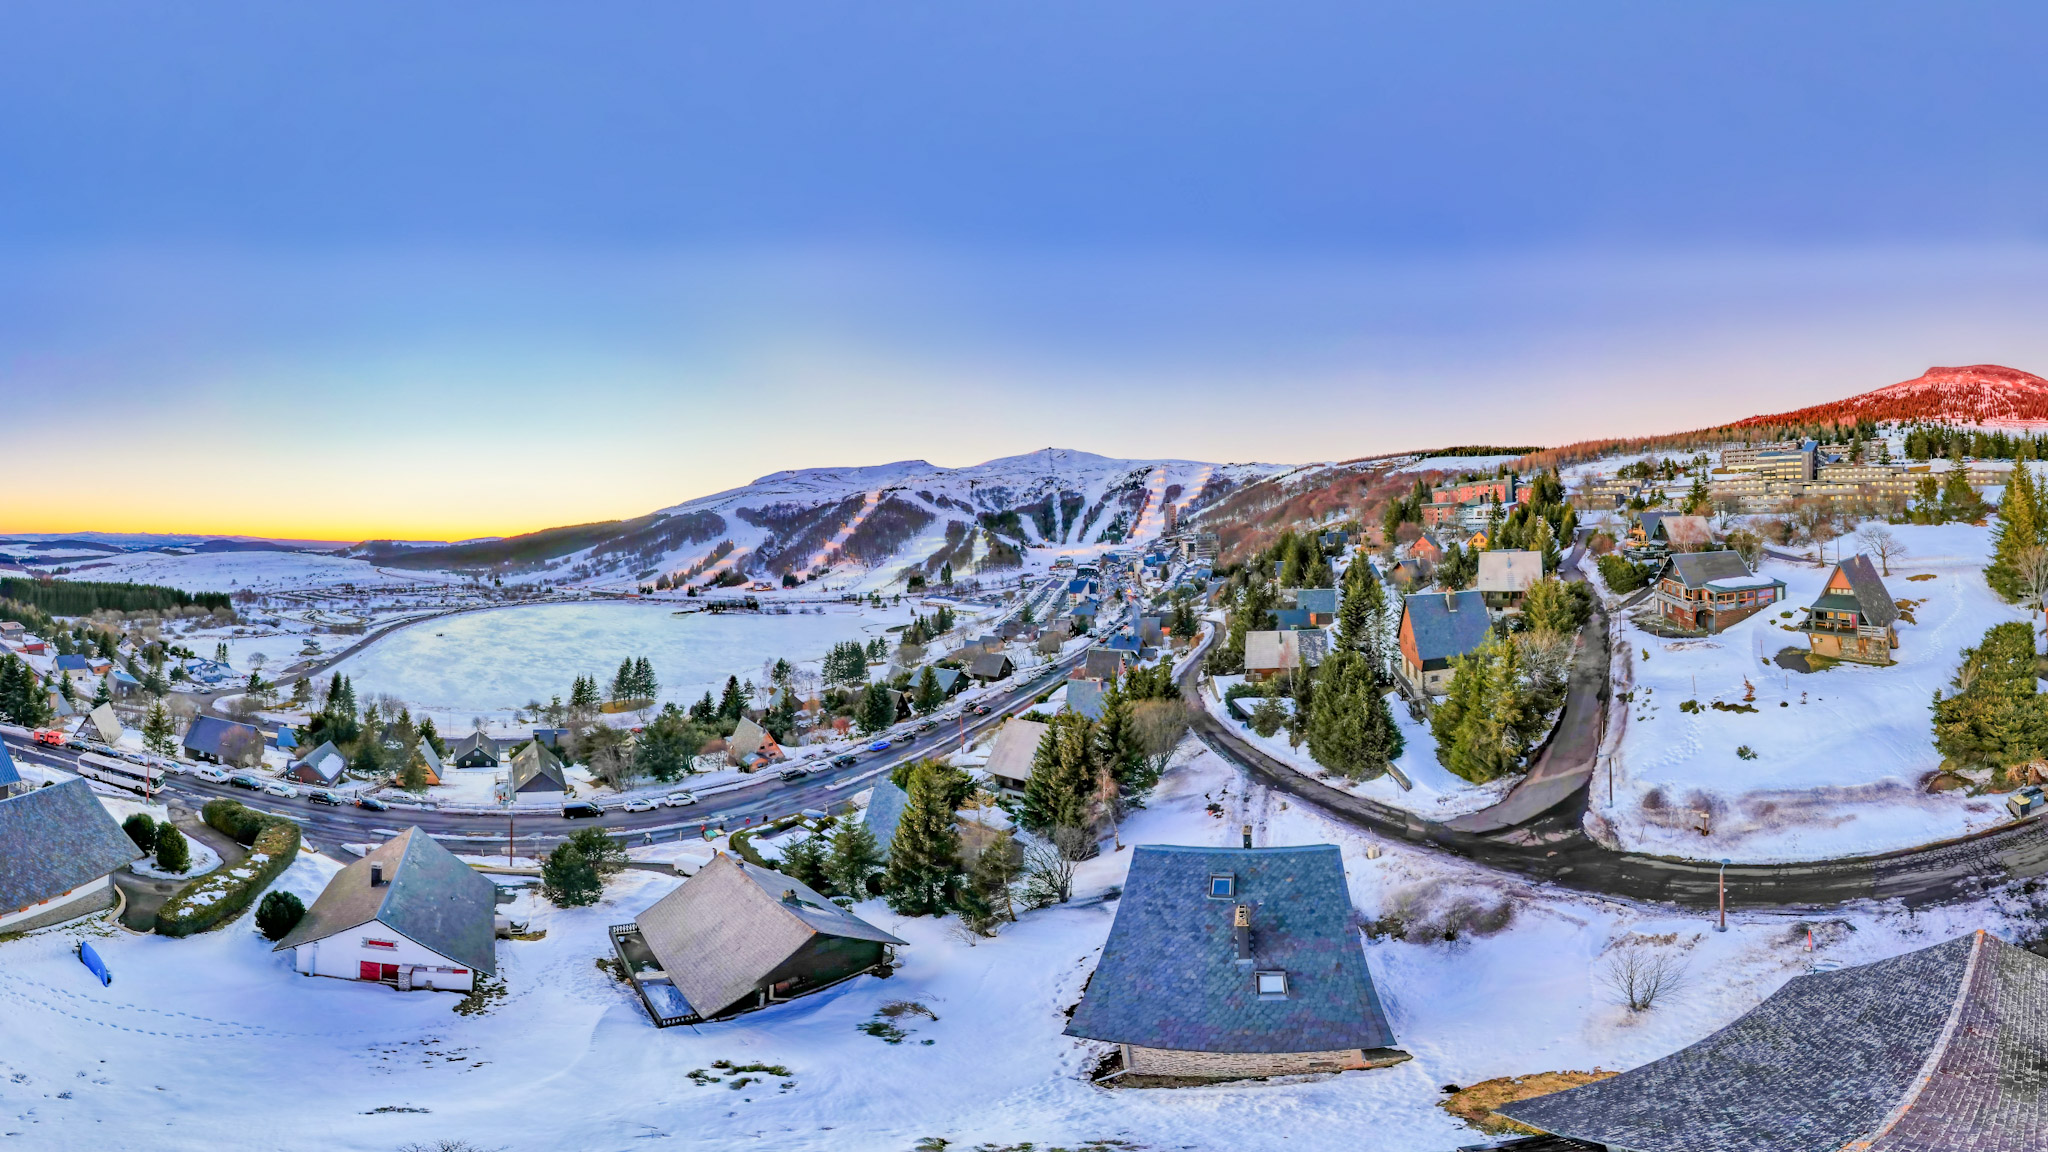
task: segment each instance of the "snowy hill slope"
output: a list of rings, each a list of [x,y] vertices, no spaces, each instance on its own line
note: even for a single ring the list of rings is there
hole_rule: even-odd
[[[1918,378],[1883,387],[1854,397],[1781,414],[1752,417],[1732,426],[1804,424],[1865,420],[1880,422],[1922,422],[1994,428],[2048,428],[2048,380],[2020,370],[1994,365],[1973,365],[1962,367],[1934,367]]]

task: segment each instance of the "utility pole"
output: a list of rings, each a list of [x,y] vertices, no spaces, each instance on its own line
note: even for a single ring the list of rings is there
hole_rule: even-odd
[[[1719,881],[1719,919],[1716,931],[1723,932],[1727,931],[1726,909],[1725,869],[1732,862],[1726,858],[1720,862]]]

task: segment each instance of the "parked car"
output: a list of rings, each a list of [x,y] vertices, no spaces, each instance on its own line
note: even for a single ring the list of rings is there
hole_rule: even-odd
[[[288,798],[294,798],[298,795],[295,790],[288,785],[278,782],[271,782],[261,787],[264,793],[274,796]]]
[[[664,799],[666,805],[672,807],[680,807],[694,804],[698,801],[693,793],[688,791],[677,791],[667,795]]]
[[[594,818],[601,817],[603,813],[601,807],[595,803],[583,801],[565,801],[562,805],[561,812],[564,819]]]
[[[887,752],[890,748],[890,741],[885,738],[875,741],[866,747],[869,752]]]
[[[831,762],[832,766],[842,768],[851,766],[857,763],[857,756],[851,753],[847,753],[833,758]]]
[[[660,805],[652,799],[641,797],[635,797],[626,800],[622,806],[625,811],[631,813],[655,811]]]
[[[332,791],[324,790],[314,790],[307,795],[308,802],[335,807],[339,807],[343,805],[342,799]]]
[[[794,781],[803,779],[808,773],[806,769],[800,766],[792,766],[782,769],[778,774],[783,781]]]
[[[355,804],[364,810],[381,812],[389,810],[389,804],[375,797],[367,795],[361,795],[356,798]]]
[[[917,725],[916,732],[929,732],[935,730],[938,726],[936,721],[928,719]]]
[[[896,735],[893,739],[893,744],[907,744],[911,742],[915,739],[915,732],[904,732]]]
[[[262,782],[255,777],[244,774],[236,774],[228,778],[228,783],[233,787],[256,791],[262,791],[264,786]]]
[[[201,779],[216,783],[227,783],[230,779],[229,774],[217,768],[207,767],[202,767],[195,768],[192,774]]]
[[[35,743],[57,747],[62,747],[66,745],[67,741],[65,734],[60,731],[46,728],[38,728],[32,734],[32,738]]]
[[[984,703],[976,705],[972,710],[974,715],[983,716],[989,715],[992,710],[990,705]]]

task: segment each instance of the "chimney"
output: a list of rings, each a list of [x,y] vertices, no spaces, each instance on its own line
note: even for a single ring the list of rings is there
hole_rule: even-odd
[[[1248,850],[1253,847],[1252,838],[1252,825],[1248,823],[1242,826],[1242,846]]]
[[[1239,967],[1248,967],[1253,964],[1250,936],[1250,906],[1246,904],[1237,904],[1234,909],[1233,930],[1236,962]]]
[[[786,889],[780,898],[784,904],[794,905],[798,903],[798,899],[794,889]]]
[[[372,888],[384,886],[385,882],[383,865],[379,863],[372,863],[370,867],[370,884]]]
[[[1455,594],[1449,590],[1444,593],[1445,607],[1447,612],[1456,612]]]

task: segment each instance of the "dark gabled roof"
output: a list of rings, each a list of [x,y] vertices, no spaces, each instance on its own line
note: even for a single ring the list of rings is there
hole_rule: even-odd
[[[328,884],[297,926],[273,947],[274,952],[331,936],[376,920],[441,956],[484,973],[495,973],[495,885],[414,826],[344,867]],[[382,865],[386,883],[373,888],[370,873],[373,865]]]
[[[1337,610],[1338,590],[1334,588],[1299,589],[1296,598],[1296,608],[1302,611],[1320,614],[1334,614]]]
[[[984,653],[973,661],[969,668],[969,675],[979,679],[1000,679],[1010,674],[1013,667],[1008,657],[1000,653]]]
[[[1892,598],[1867,554],[1859,554],[1837,564],[1837,568],[1848,580],[1855,606],[1866,626],[1883,627],[1893,624],[1898,618],[1896,603]],[[1823,593],[1815,602],[1815,607],[1833,607],[1823,601],[1840,598],[1839,593],[1831,596],[1824,584]]]
[[[1280,630],[1289,630],[1312,627],[1311,614],[1307,609],[1280,609],[1275,611],[1276,627]]]
[[[0,791],[4,791],[7,787],[21,783],[22,779],[15,764],[5,746],[4,742],[0,742]]]
[[[1340,850],[1333,845],[1250,849],[1148,846],[1135,848],[1113,929],[1066,1034],[1098,1040],[1183,1051],[1231,1053],[1280,1053],[1390,1047],[1395,1041],[1372,984],[1352,915]],[[1255,992],[1254,971],[1286,971],[1290,990],[1286,999],[1263,999]],[[1234,908],[1249,906],[1251,964],[1239,965],[1233,931]],[[1232,876],[1235,888],[1231,899],[1210,899],[1210,879],[1218,875]]]
[[[1082,678],[1101,680],[1109,680],[1121,676],[1134,654],[1105,647],[1093,647],[1085,654],[1082,670]]]
[[[510,786],[513,791],[566,791],[566,782],[561,764],[545,745],[536,740],[528,743],[512,759],[510,767]]]
[[[1099,722],[1103,715],[1105,686],[1101,681],[1089,679],[1069,680],[1066,687],[1066,708]]]
[[[184,736],[182,746],[189,750],[219,757],[221,741],[231,732],[241,730],[251,733],[260,747],[262,740],[261,732],[251,725],[234,722],[216,717],[202,715],[194,719]]]
[[[2048,961],[1979,933],[1885,960],[1832,972],[1798,976],[1746,1015],[1688,1048],[1612,1079],[1503,1106],[1500,1113],[1553,1134],[1644,1152],[1759,1152],[1856,1147],[1875,1152],[2048,1148]]]
[[[1729,550],[1673,554],[1667,561],[1666,572],[1674,576],[1688,589],[1699,589],[1714,581],[1725,580],[1748,580],[1753,574],[1737,552]]]
[[[10,913],[58,896],[111,873],[142,855],[82,779],[73,779],[0,801],[0,913]]]
[[[1467,654],[1483,644],[1490,632],[1491,622],[1481,593],[1475,589],[1451,593],[1421,593],[1405,596],[1403,609],[1414,637],[1418,657],[1424,661],[1442,660]]]
[[[754,866],[721,853],[701,870],[635,918],[642,937],[693,1011],[706,1018],[720,1016],[749,998],[767,977],[816,935],[901,946],[904,941],[861,920],[788,875]]]
[[[960,669],[948,668],[935,668],[934,673],[935,681],[942,693],[949,695],[955,691],[964,674]]]
[[[465,757],[474,751],[480,750],[489,757],[492,764],[496,764],[500,758],[496,741],[480,732],[473,733],[452,745],[448,759],[452,761]]]
[[[908,801],[907,792],[884,775],[877,779],[869,804],[863,815],[863,825],[873,836],[877,846],[885,858]]]

